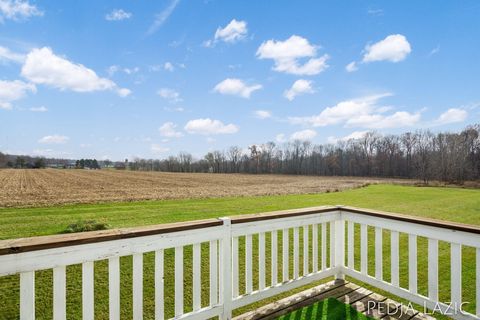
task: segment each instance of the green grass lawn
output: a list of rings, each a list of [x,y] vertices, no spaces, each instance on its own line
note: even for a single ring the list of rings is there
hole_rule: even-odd
[[[115,203],[19,209],[0,209],[0,239],[6,239],[59,233],[70,224],[80,220],[94,220],[107,223],[113,228],[192,220],[312,206],[341,204],[408,214],[426,217],[480,225],[480,190],[474,190],[455,188],[435,188],[386,185],[372,185],[364,188],[335,193],[299,195],[185,200],[151,201],[123,203]],[[0,301],[7,302],[0,305],[0,319],[18,318],[18,276],[0,278]],[[95,262],[95,311],[98,319],[108,319],[108,266],[105,261]],[[67,311],[72,315],[71,319],[81,319],[81,279],[80,266],[76,265],[67,267]],[[37,319],[50,319],[52,298],[52,271],[48,270],[36,273],[37,281]],[[475,257],[473,249],[466,247],[463,251],[464,266],[463,275],[464,300],[473,302],[466,307],[468,311],[475,311],[475,289],[474,285]],[[121,262],[121,294],[122,318],[131,319],[131,257],[122,257]],[[144,275],[145,319],[153,319],[153,254],[146,254],[144,258]],[[449,301],[450,274],[449,267],[449,245],[441,242],[439,256],[444,263],[440,263],[440,296],[443,301]],[[419,292],[425,295],[427,282],[426,239],[418,238]],[[408,265],[406,235],[402,235],[400,257],[401,285],[405,287],[408,283]],[[173,268],[168,266],[173,266],[173,251],[166,250],[165,282],[166,290],[173,288]],[[191,304],[191,264],[185,263],[185,304],[188,311]],[[384,279],[389,280],[390,261],[389,234],[384,232]],[[374,274],[374,263],[373,230],[369,230],[369,273]],[[202,273],[204,305],[208,304],[208,271],[206,267]],[[168,318],[173,316],[173,295],[168,295],[165,300]],[[208,248],[204,245],[202,255],[203,265],[208,267]],[[191,261],[191,247],[185,247],[185,262]],[[356,257],[357,268],[359,263],[359,241],[357,240]],[[241,261],[239,276],[243,276],[244,268]],[[255,272],[254,287],[259,284]],[[239,254],[243,253],[242,240]],[[254,238],[254,248],[259,244]],[[245,312],[248,307],[236,312]],[[270,251],[267,246],[267,258]],[[270,238],[267,234],[267,245]],[[262,305],[258,303],[251,307]]]

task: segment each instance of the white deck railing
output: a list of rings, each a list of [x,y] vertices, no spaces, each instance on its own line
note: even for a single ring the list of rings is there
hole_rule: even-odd
[[[53,319],[67,319],[66,266],[82,264],[82,319],[95,319],[94,262],[108,260],[108,312],[110,320],[121,319],[121,268],[120,257],[132,256],[132,306],[134,319],[143,319],[144,254],[154,252],[154,319],[165,319],[165,295],[174,295],[174,319],[207,319],[218,316],[222,319],[231,319],[233,310],[295,288],[330,277],[342,278],[348,276],[430,309],[442,310],[457,319],[480,319],[480,228],[354,208],[338,207],[321,207],[201,221],[148,227],[0,241],[0,277],[19,274],[20,299],[18,315],[23,319],[35,319],[35,272],[53,268]],[[450,245],[450,301],[439,302],[439,240]],[[459,310],[462,303],[462,268],[474,275],[467,281],[474,282],[475,293],[469,292],[469,296],[475,299],[476,315]],[[419,253],[428,254],[428,291],[426,295],[419,294],[418,285],[420,272],[417,268]],[[166,250],[174,250],[174,292],[165,292]],[[473,247],[476,264],[462,265],[462,247]],[[185,300],[185,263],[191,264],[190,298]],[[202,296],[202,277],[207,271],[209,297]],[[384,237],[390,237],[389,259],[384,258]],[[418,249],[417,237],[429,243],[427,253]],[[403,259],[408,259],[408,275],[399,268]],[[374,272],[368,270],[373,261],[367,256],[374,255]],[[401,278],[408,278],[408,286],[401,287]],[[391,266],[389,272],[383,269],[384,264]],[[409,244],[401,245],[401,240],[406,238]],[[385,280],[384,274],[389,274],[389,281]],[[187,249],[188,257],[183,254]]]

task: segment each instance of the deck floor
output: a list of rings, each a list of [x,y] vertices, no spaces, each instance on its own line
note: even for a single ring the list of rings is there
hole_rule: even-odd
[[[335,298],[344,303],[349,304],[358,311],[373,318],[378,319],[395,320],[393,319],[407,320],[436,319],[432,317],[402,305],[394,301],[351,282],[336,280],[307,290],[286,298],[280,300],[234,318],[234,320],[266,320],[275,319],[280,316],[300,308],[328,298]]]

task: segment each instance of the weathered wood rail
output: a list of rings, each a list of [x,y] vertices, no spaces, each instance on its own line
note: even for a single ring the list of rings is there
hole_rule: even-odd
[[[174,319],[207,319],[218,316],[222,319],[231,319],[233,310],[313,282],[333,276],[338,279],[348,276],[430,309],[449,311],[452,317],[458,319],[480,319],[480,227],[342,206],[319,207],[154,226],[0,241],[0,277],[20,274],[20,319],[35,319],[35,271],[53,269],[53,319],[66,319],[66,265],[82,264],[82,319],[94,319],[94,261],[108,260],[109,319],[120,319],[120,257],[132,255],[133,319],[143,319],[143,254],[153,252],[155,256],[155,319],[165,319],[164,262],[164,250],[174,248]],[[450,260],[451,280],[449,303],[439,301],[439,241],[449,242],[450,246]],[[462,311],[462,267],[475,269],[476,307],[475,314]],[[417,237],[428,238],[428,292],[426,296],[418,292]],[[184,301],[184,249],[187,245],[192,247],[192,296],[191,311],[186,312]],[[407,288],[400,286],[400,234],[408,234],[408,284]],[[207,306],[201,294],[202,255],[201,244],[208,243],[209,299]],[[383,266],[383,236],[386,231],[390,234],[390,280],[385,282]],[[462,266],[462,246],[475,248],[476,265]],[[374,230],[374,274],[369,274],[369,228]],[[360,253],[355,253],[358,224],[360,228]],[[360,269],[355,268],[355,257],[360,257]],[[254,285],[254,271],[259,273]],[[245,277],[240,278],[240,266]]]

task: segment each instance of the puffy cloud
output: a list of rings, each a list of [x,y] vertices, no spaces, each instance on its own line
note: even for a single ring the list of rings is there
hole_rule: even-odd
[[[0,47],[0,61],[8,62],[11,61],[18,63],[23,63],[25,59],[25,56],[26,55],[13,52],[8,48],[1,46]]]
[[[456,123],[465,121],[468,116],[468,112],[465,110],[457,108],[450,108],[445,112],[440,115],[434,122],[434,124],[438,125],[442,125],[447,124]]]
[[[27,93],[30,92],[36,93],[36,88],[34,84],[28,83],[18,80],[10,81],[0,80],[0,109],[6,109],[8,110],[12,108],[11,102],[18,100],[26,96]]]
[[[395,62],[399,62],[405,59],[411,51],[411,46],[406,37],[400,34],[388,35],[385,39],[371,45],[367,45],[365,48],[365,53],[363,58],[363,62],[386,61]]]
[[[62,135],[49,135],[41,138],[38,142],[44,144],[64,144],[68,142],[69,138],[69,137]]]
[[[321,127],[331,125],[341,124],[352,127],[377,128],[390,128],[411,126],[417,123],[420,119],[420,113],[411,113],[403,111],[396,112],[390,115],[384,115],[390,108],[378,105],[380,99],[392,95],[386,92],[385,94],[373,95],[350,100],[343,101],[332,107],[325,108],[320,114],[307,117],[293,117],[289,119],[292,124],[304,124],[316,127]]]
[[[182,98],[180,97],[180,93],[173,89],[167,88],[162,88],[157,91],[157,93],[158,95],[163,98],[169,101],[170,102],[174,103],[182,101]]]
[[[215,86],[214,91],[222,94],[229,95],[234,95],[239,96],[245,98],[249,98],[253,92],[262,88],[262,85],[258,84],[253,85],[249,86],[245,84],[242,80],[233,78],[227,78]]]
[[[167,147],[163,146],[159,144],[151,144],[150,148],[151,152],[155,154],[159,154],[164,153],[169,151],[171,150]]]
[[[266,110],[256,110],[255,112],[254,110],[255,117],[259,118],[260,119],[266,119],[271,117],[272,115],[272,113],[270,111]]]
[[[123,9],[114,9],[112,12],[108,13],[105,17],[106,20],[111,21],[119,21],[131,18],[132,14],[132,13],[124,11]]]
[[[354,72],[358,70],[358,68],[356,62],[352,62],[347,65],[346,66],[345,68],[347,72]]]
[[[30,4],[29,1],[21,0],[0,0],[0,22],[2,22],[6,19],[17,21],[20,20],[24,20],[29,18],[33,16],[43,16],[43,12],[34,5]]]
[[[57,88],[61,90],[71,90],[77,92],[87,92],[109,90],[115,90],[121,97],[131,94],[129,90],[121,89],[112,81],[108,79],[99,77],[94,71],[80,64],[74,63],[62,57],[55,55],[51,49],[47,47],[33,49],[27,56],[21,71],[22,76],[34,83],[38,84],[42,84]]]
[[[172,138],[176,138],[184,136],[183,135],[181,132],[175,130],[177,126],[172,122],[165,122],[159,129],[160,135],[164,137]]]
[[[49,110],[46,107],[42,106],[38,107],[33,107],[29,109],[30,111],[35,112],[46,112]]]
[[[188,121],[184,128],[188,133],[195,134],[207,135],[228,134],[232,134],[238,132],[239,128],[233,124],[225,124],[218,120],[213,120],[209,118],[202,119],[197,119]]]
[[[345,142],[351,140],[357,140],[362,138],[369,132],[367,131],[355,131],[350,134],[341,138],[337,138],[333,136],[328,137],[327,140],[330,143],[336,143],[341,141]]]
[[[222,41],[230,43],[234,43],[246,37],[248,31],[247,28],[247,23],[244,21],[240,21],[233,19],[228,25],[223,28],[217,28],[214,39],[216,41]]]
[[[311,45],[307,39],[293,34],[291,37],[284,41],[270,40],[263,42],[257,50],[256,54],[259,59],[273,59],[275,63],[273,70],[298,75],[315,75],[325,70],[328,66],[327,61],[330,57],[326,54],[317,58],[317,47]],[[299,60],[305,58],[310,58],[305,63],[301,64]]]
[[[295,99],[296,96],[309,93],[313,93],[314,91],[311,85],[312,81],[302,79],[298,79],[300,80],[295,81],[291,88],[285,91],[284,93],[284,97],[291,101]]]
[[[303,141],[312,140],[317,134],[318,133],[314,130],[310,129],[308,129],[304,130],[295,132],[290,136],[290,140],[299,140]]]

